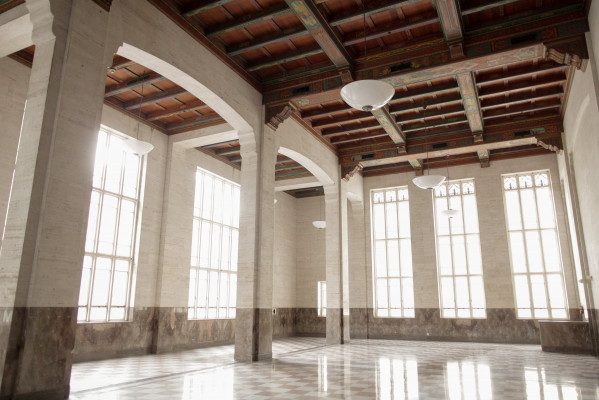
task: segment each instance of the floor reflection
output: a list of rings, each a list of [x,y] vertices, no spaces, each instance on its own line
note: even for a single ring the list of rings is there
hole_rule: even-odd
[[[599,359],[589,356],[566,355],[541,352],[539,346],[515,346],[509,345],[371,340],[355,340],[348,344],[314,348],[275,356],[273,360],[250,363],[238,363],[209,368],[201,371],[164,375],[142,381],[111,386],[110,381],[104,383],[105,388],[72,393],[71,399],[87,399],[118,400],[143,398],[147,400],[170,399],[304,399],[308,398],[383,399],[455,400],[514,399],[599,400]],[[116,367],[121,363],[127,369],[133,366],[124,359],[114,361]],[[145,367],[151,368],[153,359],[148,357]],[[93,379],[93,373],[86,378]]]
[[[377,380],[377,398],[388,399],[415,400],[419,398],[418,379],[418,364],[416,360],[412,359],[393,359],[382,357],[378,359],[376,374]]]
[[[478,363],[471,361],[452,361],[446,363],[446,384],[450,400],[488,400],[492,399],[492,388],[490,368],[486,363]]]

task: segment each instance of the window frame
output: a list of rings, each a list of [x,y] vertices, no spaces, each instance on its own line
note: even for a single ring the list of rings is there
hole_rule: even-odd
[[[194,199],[194,209],[192,219],[194,227],[197,221],[198,231],[192,226],[192,246],[190,259],[189,286],[187,312],[188,320],[234,319],[236,315],[236,304],[231,305],[232,300],[236,301],[237,282],[238,272],[239,226],[241,185],[198,166],[196,170],[196,185]],[[232,208],[237,212],[232,213],[230,226],[224,222],[224,207],[221,211],[220,223],[214,219],[214,207],[215,199],[214,184],[217,180],[221,183],[221,201],[225,197],[225,182],[231,186],[231,198],[233,202],[236,198],[232,191],[236,189],[238,193],[237,199],[240,203]],[[210,217],[204,218],[202,214],[204,207],[204,178],[202,178],[202,187],[198,189],[198,177],[200,173],[211,178],[212,182],[210,202]],[[208,259],[209,267],[200,266],[202,250],[202,222],[210,224]],[[222,236],[223,228],[228,228],[230,232],[228,240],[229,258],[229,269],[223,269],[222,262],[223,240]],[[216,224],[219,228],[218,261],[218,268],[212,268],[213,244],[213,229]],[[216,273],[217,278],[216,287],[216,306],[210,308],[210,289],[212,273]],[[223,274],[227,274],[227,291],[225,307],[221,306],[221,279]],[[204,295],[205,306],[199,305],[202,272],[205,272],[206,291]],[[237,236],[237,249],[232,250],[234,231]],[[235,276],[234,293],[233,297],[231,276]],[[198,239],[194,255],[194,238]],[[197,195],[201,200],[199,204],[199,211],[197,215],[198,204]],[[225,316],[220,315],[221,309],[225,309]],[[194,257],[197,261],[197,266],[192,265]],[[210,314],[212,308],[214,308],[214,316]],[[233,260],[235,260],[235,269],[233,269]]]
[[[318,299],[318,304],[317,313],[318,317],[326,317],[326,281],[318,281],[317,283]]]
[[[370,191],[370,214],[371,248],[372,282],[373,298],[373,313],[376,318],[415,318],[415,309],[414,278],[413,263],[410,208],[409,197],[409,189],[407,185],[372,189]],[[387,238],[387,210],[386,203],[396,203],[397,238]],[[387,315],[380,315],[377,299],[377,281],[383,278],[386,282],[387,292]],[[387,242],[392,240],[397,241],[398,268],[398,276],[390,276],[389,271],[389,258]],[[376,272],[377,261],[376,254],[376,245],[377,241],[385,241],[385,263],[386,275],[383,277],[377,277]],[[376,239],[375,223],[375,204],[382,204],[385,224],[384,231],[385,231],[384,238],[380,239]],[[409,240],[410,258],[410,275],[404,275],[401,263],[402,258],[401,251],[401,240]],[[390,279],[398,279],[400,287],[400,308],[392,308],[390,298],[391,288]],[[401,222],[399,208],[399,202],[407,203],[408,219],[407,223],[409,234],[407,237],[402,237],[400,231]],[[411,299],[412,307],[406,306],[404,298],[404,281],[411,281]],[[396,195],[396,201],[387,201],[387,192],[395,191]],[[382,192],[383,200],[381,203],[375,203],[375,195]],[[400,315],[391,315],[392,310],[399,310]],[[400,199],[400,192],[406,195]]]
[[[474,178],[464,178],[444,182],[440,187],[445,187],[445,196],[438,196],[439,187],[432,190],[433,205],[435,245],[437,266],[437,275],[439,299],[439,305],[441,318],[456,319],[487,319],[486,295],[484,283],[484,272],[482,258],[482,251],[480,237],[480,228],[478,210],[478,200],[476,194],[476,184]],[[443,211],[438,209],[436,200],[442,198],[446,200],[446,204],[449,204],[451,197],[455,198],[459,197],[460,203],[460,210],[458,218],[461,218],[462,229],[462,233],[453,233],[452,225],[451,221],[456,217],[448,218],[448,234],[439,234],[438,218],[445,218],[441,215],[437,215],[437,213]],[[476,208],[476,232],[466,233],[466,224],[464,208],[464,195],[473,195]],[[451,255],[451,275],[442,275],[441,271],[440,246],[439,242],[442,237],[448,238]],[[459,315],[460,310],[465,310],[467,309],[458,307],[458,299],[456,295],[458,291],[456,284],[457,278],[466,278],[468,289],[468,316]],[[463,237],[466,274],[456,274],[455,253],[453,238],[459,236]],[[471,266],[467,236],[476,235],[478,244],[478,252],[480,256],[480,273],[471,273]],[[450,310],[444,307],[442,281],[443,278],[451,278],[452,282],[453,290],[454,315],[445,315],[445,310]],[[483,296],[482,303],[482,308],[473,308],[472,283],[471,277],[479,277]],[[452,184],[458,184],[460,188],[460,194],[450,194]],[[471,182],[473,190],[471,193],[464,193],[464,185]],[[483,315],[477,316],[474,315],[474,310],[482,310]]]
[[[128,153],[123,148],[122,153],[124,155],[119,176],[119,192],[114,192],[106,189],[106,184],[108,164],[108,157],[103,162],[101,176],[101,187],[94,187],[93,179],[90,196],[90,210],[88,214],[88,225],[89,221],[94,193],[98,193],[98,201],[95,221],[93,251],[87,251],[87,235],[90,231],[86,231],[86,237],[80,291],[83,283],[86,258],[91,257],[90,274],[88,278],[86,304],[80,305],[81,296],[80,292],[78,303],[77,323],[103,323],[126,322],[130,320],[132,314],[133,298],[135,291],[134,282],[137,266],[137,254],[141,221],[143,186],[147,162],[147,155],[138,155],[136,193],[135,197],[128,196],[123,194],[123,188],[125,181],[126,157]],[[110,259],[110,271],[109,284],[106,305],[106,319],[92,319],[91,314],[94,307],[92,303],[98,258]],[[101,253],[98,250],[100,239],[100,231],[102,227],[103,206],[106,195],[117,198],[117,204],[113,237],[113,249],[111,254]],[[134,214],[132,226],[130,252],[128,257],[116,255],[117,251],[123,199],[134,203]],[[118,260],[129,262],[128,269],[127,290],[124,307],[112,306],[116,264]],[[106,136],[104,146],[108,151],[111,136],[116,136],[123,140],[128,140],[129,136],[101,124],[98,134],[97,146],[99,146],[100,132],[104,132]],[[113,308],[124,308],[123,318],[111,318]],[[86,308],[85,319],[79,319],[79,314],[82,308]],[[94,177],[96,174],[96,161],[94,157]]]
[[[548,319],[553,320],[570,320],[569,308],[565,275],[557,215],[557,211],[551,174],[549,169],[536,170],[502,174],[500,178],[503,197],[505,223],[509,252],[514,305],[517,319],[530,320]],[[525,226],[520,183],[520,176],[531,175],[531,187],[534,194],[537,228],[526,229]],[[548,229],[554,229],[555,235],[559,265],[559,272],[547,272],[546,267],[545,254],[541,232]],[[559,275],[564,303],[564,317],[553,317],[547,277],[548,274]],[[541,228],[537,191],[537,187],[548,187],[551,198],[554,228],[545,228]],[[529,272],[529,251],[526,236],[526,231],[535,231],[539,233],[539,240],[542,259],[543,272]],[[537,317],[535,311],[531,275],[542,275],[543,278],[547,315]],[[522,232],[523,246],[526,272],[522,273],[514,271],[513,249],[510,237],[510,232]],[[516,281],[516,275],[526,275],[528,288],[530,317],[520,315],[520,309],[518,303]],[[510,230],[508,208],[506,195],[507,191],[514,191],[518,193],[519,214],[521,226],[521,230]],[[547,173],[548,186],[536,186],[535,181],[535,176],[543,174]],[[505,189],[505,178],[516,177],[516,189]]]

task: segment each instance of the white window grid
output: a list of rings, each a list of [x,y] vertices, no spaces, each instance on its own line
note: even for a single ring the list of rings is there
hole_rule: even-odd
[[[484,289],[477,206],[474,179],[451,180],[434,189],[435,228],[441,315],[445,318],[486,318],[486,305]],[[449,208],[460,212],[456,216],[449,218],[442,213]]]
[[[103,127],[99,132],[98,137],[84,257],[79,299],[78,322],[126,321],[129,317],[129,312],[133,290],[133,269],[139,219],[139,201],[141,193],[144,158],[126,151],[123,147],[124,135]]]
[[[319,281],[317,282],[318,292],[318,316],[321,317],[326,317],[326,281]]]
[[[549,170],[541,170],[512,174],[502,175],[505,211],[517,316],[522,319],[568,319],[568,310],[563,273],[563,268],[551,178]]]
[[[374,311],[376,317],[393,317],[414,318],[414,302],[410,223],[409,208],[409,195],[407,186],[399,187],[371,190],[371,221]]]
[[[188,310],[188,319],[216,319],[235,318],[236,312],[237,266],[239,228],[240,186],[237,184],[198,167],[196,175],[196,182],[194,210]]]

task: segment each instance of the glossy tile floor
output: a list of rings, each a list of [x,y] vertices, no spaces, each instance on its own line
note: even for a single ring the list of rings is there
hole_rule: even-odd
[[[223,346],[161,356],[145,356],[73,365],[72,390],[71,399],[97,399],[110,400],[133,399],[268,399],[272,398],[289,399],[324,398],[343,399],[530,399],[599,399],[599,359],[589,356],[542,353],[540,346],[373,340],[353,340],[350,344],[322,347],[323,339],[293,338],[273,343],[273,360],[254,363],[232,363],[233,346]]]

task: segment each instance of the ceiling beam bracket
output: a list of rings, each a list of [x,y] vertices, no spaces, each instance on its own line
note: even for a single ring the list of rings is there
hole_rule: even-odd
[[[551,48],[547,48],[546,54],[546,58],[554,61],[560,64],[576,67],[579,70],[585,72],[588,63],[588,59],[579,56],[575,54],[571,54],[566,52],[561,52],[558,50]]]
[[[477,153],[479,160],[481,168],[488,168],[490,165],[490,153],[488,149],[482,149],[477,151]]]
[[[293,103],[290,102],[288,103],[276,106],[270,106],[266,107],[265,115],[266,125],[272,129],[276,131],[281,123],[282,123],[294,113],[296,112],[297,108]]]
[[[416,177],[417,176],[422,176],[423,174],[423,167],[422,160],[420,159],[412,159],[414,160],[409,160],[409,162],[414,169]]]

